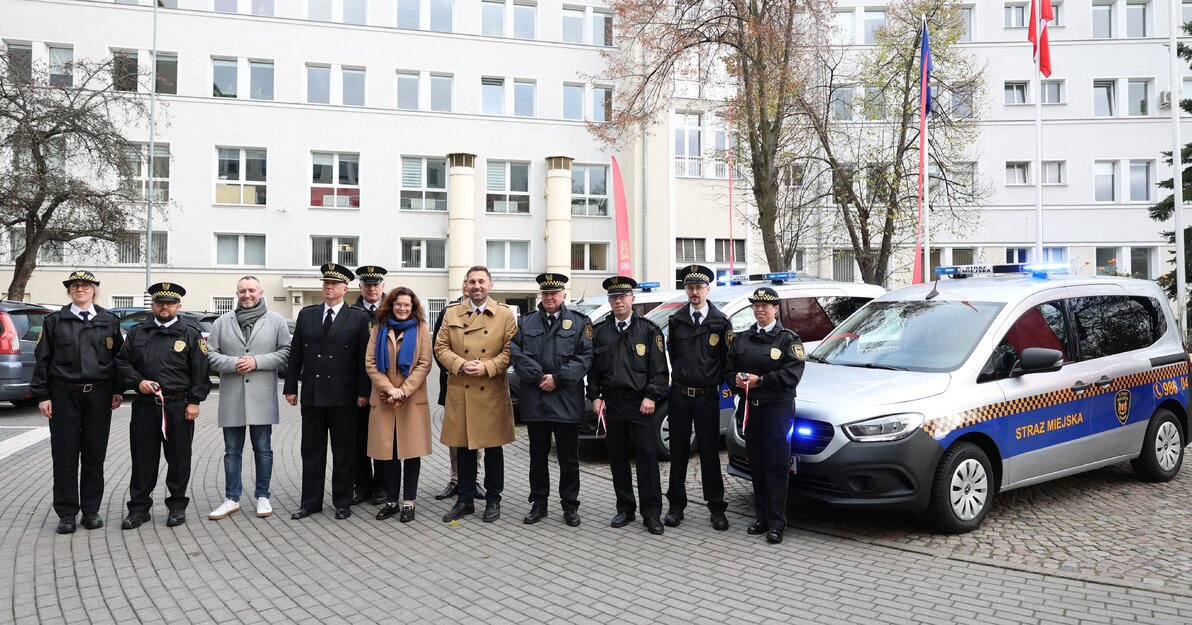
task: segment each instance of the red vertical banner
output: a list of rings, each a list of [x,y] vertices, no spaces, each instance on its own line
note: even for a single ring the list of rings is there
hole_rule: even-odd
[[[632,259],[629,235],[628,212],[624,188],[620,169],[615,155],[612,159],[612,172],[615,216],[617,263],[617,274],[632,277]]]

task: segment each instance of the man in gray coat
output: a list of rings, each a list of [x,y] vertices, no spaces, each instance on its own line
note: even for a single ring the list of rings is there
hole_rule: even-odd
[[[224,463],[226,483],[226,500],[209,514],[209,519],[217,520],[239,511],[242,491],[242,454],[247,428],[254,452],[256,469],[255,493],[257,517],[264,518],[272,515],[269,492],[272,468],[271,429],[279,421],[278,372],[288,361],[291,338],[286,321],[280,314],[267,310],[260,282],[254,276],[246,276],[237,282],[238,308],[219,317],[214,324],[207,342],[211,369],[220,374],[219,426],[223,428],[225,446]]]

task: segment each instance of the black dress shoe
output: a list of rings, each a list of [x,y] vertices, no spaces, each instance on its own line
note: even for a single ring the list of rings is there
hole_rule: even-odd
[[[388,519],[397,514],[401,510],[397,502],[390,502],[382,506],[377,513],[375,517],[377,521]]]
[[[104,523],[101,517],[97,514],[85,514],[83,517],[83,526],[89,530],[95,530],[103,527]]]
[[[321,509],[316,509],[300,508],[290,516],[292,520],[298,520],[303,519],[308,517],[312,514],[317,512],[321,512]]]
[[[711,524],[714,530],[719,531],[724,531],[728,529],[729,525],[727,518],[723,512],[713,512],[711,515]]]
[[[402,504],[400,512],[399,521],[403,523],[407,523],[415,519],[415,506],[412,504]]]
[[[186,519],[184,510],[171,510],[167,518],[167,527],[175,527],[185,523]]]
[[[434,500],[443,500],[457,495],[457,483],[453,480],[448,482],[442,491],[434,496]]]
[[[486,507],[481,520],[486,523],[494,522],[500,518],[500,505],[499,501],[491,501],[486,504]]]
[[[747,527],[747,533],[751,535],[757,535],[765,533],[768,531],[768,527],[766,523],[760,521],[756,521]]]
[[[650,534],[657,535],[662,535],[664,532],[664,527],[661,521],[656,518],[646,518],[643,522]]]
[[[611,520],[610,525],[615,528],[620,528],[635,520],[635,515],[631,512],[618,512]]]
[[[351,512],[350,507],[346,507],[342,508],[336,508],[335,518],[338,520],[342,520],[350,518],[352,513]]]
[[[664,524],[668,527],[678,527],[684,519],[684,514],[682,510],[675,510],[667,513],[664,518]]]
[[[474,498],[483,500],[487,499],[487,494],[483,487],[478,483],[477,483],[475,487],[475,491]]]
[[[782,542],[783,538],[783,530],[777,529],[770,529],[766,534],[766,541],[772,544],[777,544]]]
[[[380,506],[386,503],[387,498],[386,494],[382,491],[375,491],[371,496],[369,501],[371,504]]]
[[[470,503],[465,504],[457,501],[457,502],[443,517],[443,522],[449,522],[460,519],[464,516],[474,514],[475,511],[474,504]]]
[[[563,511],[563,520],[568,526],[575,527],[579,526],[581,522],[580,517],[577,510],[571,509]]]
[[[150,514],[147,512],[131,512],[122,520],[122,530],[131,530],[137,528],[145,522],[150,521]]]
[[[524,524],[534,524],[548,516],[548,510],[545,502],[537,501],[534,502],[530,511],[525,516],[523,520]]]
[[[359,490],[354,490],[352,494],[351,501],[351,505],[359,505],[363,503],[369,499],[369,495]]]
[[[72,515],[68,517],[64,516],[60,518],[56,531],[59,534],[70,534],[76,532],[76,517]]]

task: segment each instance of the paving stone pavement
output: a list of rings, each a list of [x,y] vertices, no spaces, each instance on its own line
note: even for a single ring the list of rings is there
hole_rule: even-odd
[[[955,623],[1192,623],[1192,548],[1179,522],[1186,517],[1192,479],[1185,477],[1166,485],[1142,485],[1120,466],[1005,495],[982,528],[966,536],[936,537],[914,516],[844,512],[792,501],[790,513],[795,523],[780,546],[744,534],[751,505],[748,484],[728,476],[730,531],[714,532],[694,504],[698,500],[697,457],[690,460],[688,520],[660,537],[649,536],[639,522],[618,530],[606,524],[615,507],[606,459],[599,445],[582,447],[581,528],[566,527],[553,497],[550,517],[534,526],[524,525],[528,452],[524,429],[506,452],[507,475],[502,519],[489,525],[472,516],[453,527],[438,520],[452,502],[432,500],[449,473],[445,448],[424,460],[417,519],[409,524],[374,521],[375,506],[359,506],[348,521],[335,521],[330,510],[300,522],[290,521],[300,488],[298,410],[285,405],[274,438],[273,519],[258,519],[249,511],[212,523],[205,514],[222,500],[222,436],[215,422],[217,394],[212,394],[197,425],[189,521],[179,528],[165,528],[164,483],[159,482],[153,521],[134,531],[120,531],[129,474],[127,406],[115,414],[107,465],[103,529],[61,537],[54,532],[48,441],[41,441],[0,461],[0,623],[69,622],[116,623],[238,622],[687,623]],[[0,427],[44,427],[44,420],[31,409],[0,408]],[[245,450],[245,484],[251,495],[251,450]]]

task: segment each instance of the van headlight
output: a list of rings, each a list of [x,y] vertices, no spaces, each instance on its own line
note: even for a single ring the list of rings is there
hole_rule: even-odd
[[[920,427],[924,421],[924,415],[917,413],[901,413],[874,418],[843,426],[844,433],[851,439],[858,442],[884,442],[900,440],[907,437]]]

